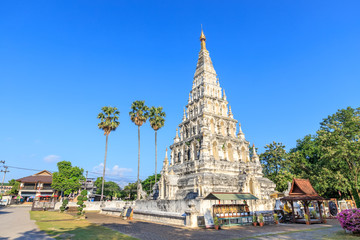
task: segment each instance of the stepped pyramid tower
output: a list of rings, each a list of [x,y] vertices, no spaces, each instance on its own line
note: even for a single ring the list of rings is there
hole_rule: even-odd
[[[249,192],[261,199],[269,199],[269,195],[274,191],[275,185],[272,181],[263,177],[262,168],[254,146],[250,159],[249,143],[246,139],[240,125],[233,115],[225,93],[221,86],[206,46],[206,38],[202,30],[200,39],[201,47],[191,89],[186,107],[184,111],[182,121],[176,131],[174,142],[170,147],[171,151],[171,159],[168,161],[167,150],[162,171],[162,176],[159,182],[159,199],[173,200],[178,199],[190,199],[194,198],[201,199],[211,192]],[[240,127],[237,133],[237,123]]]

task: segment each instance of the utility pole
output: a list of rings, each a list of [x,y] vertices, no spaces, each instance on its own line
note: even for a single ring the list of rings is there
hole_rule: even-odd
[[[1,186],[1,193],[3,190],[3,186],[5,178],[6,173],[10,171],[6,170],[9,168],[6,166],[4,166],[5,170],[1,170],[0,172],[4,172],[4,174]],[[2,163],[5,163],[5,161],[2,161]]]

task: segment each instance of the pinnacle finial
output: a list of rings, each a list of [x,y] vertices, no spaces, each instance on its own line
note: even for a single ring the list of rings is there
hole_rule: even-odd
[[[253,142],[253,147],[252,145],[253,149],[252,148],[253,151],[253,155],[257,155],[254,143]]]
[[[206,50],[206,43],[205,45],[206,38],[202,28],[202,24],[201,26],[201,34],[200,38],[201,44],[201,49],[202,49]]]
[[[184,107],[183,121],[187,120],[186,119],[186,111]]]
[[[241,125],[239,122],[239,130],[238,135],[237,135],[239,139],[244,140],[245,140],[245,134],[242,132]]]

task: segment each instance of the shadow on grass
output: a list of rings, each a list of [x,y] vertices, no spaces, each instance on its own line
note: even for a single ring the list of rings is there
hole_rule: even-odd
[[[21,240],[25,240],[42,239],[52,239],[45,233],[41,231],[35,229],[33,230],[28,231],[21,233],[20,237],[12,238],[11,239]],[[7,238],[0,238],[0,240],[5,239],[9,239]]]

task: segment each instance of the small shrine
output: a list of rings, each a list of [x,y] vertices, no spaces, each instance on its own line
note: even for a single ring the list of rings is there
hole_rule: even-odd
[[[279,200],[289,202],[291,206],[292,212],[292,223],[305,223],[305,219],[301,218],[296,218],[294,208],[294,202],[300,201],[304,207],[304,212],[310,217],[309,205],[313,202],[317,203],[320,215],[320,219],[309,219],[309,223],[324,223],[325,219],[323,217],[321,209],[322,204],[325,199],[318,194],[313,187],[308,179],[296,179],[294,178],[292,182],[291,188],[288,196],[284,197]]]
[[[253,195],[249,193],[235,192],[212,192],[203,199],[205,200],[209,200],[214,203],[212,206],[212,214],[213,218],[217,217],[219,220],[221,225],[231,226],[236,225],[245,225],[252,224],[252,218],[247,201],[255,200],[259,199]]]

